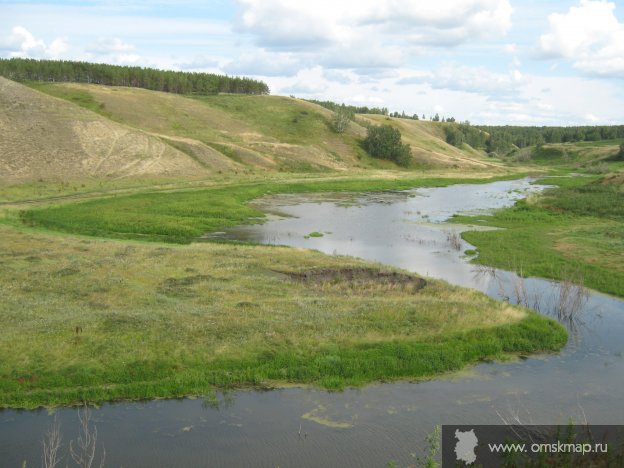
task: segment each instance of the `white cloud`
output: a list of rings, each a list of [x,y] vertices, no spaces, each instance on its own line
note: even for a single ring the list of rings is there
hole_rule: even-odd
[[[68,50],[68,44],[66,38],[56,38],[48,45],[41,39],[37,39],[32,33],[22,26],[16,26],[12,28],[11,34],[0,41],[0,50],[6,51],[10,57],[39,58],[58,58]]]
[[[502,50],[506,53],[511,55],[515,55],[517,52],[517,45],[514,43],[508,43],[503,46]]]
[[[540,52],[545,58],[562,58],[572,60],[574,67],[586,73],[595,75],[624,77],[624,23],[619,22],[614,13],[615,7],[614,3],[601,0],[581,0],[579,6],[571,7],[566,14],[550,14],[549,19],[550,30],[539,37]]]
[[[55,38],[46,50],[46,55],[50,58],[59,58],[63,56],[69,49],[69,44],[65,38]]]
[[[399,79],[396,83],[401,85],[416,84],[426,84],[435,89],[444,89],[483,94],[511,94],[527,80],[520,71],[515,68],[506,74],[495,73],[483,67],[472,67],[450,63],[430,72],[422,72]]]
[[[504,36],[510,28],[512,9],[509,0],[349,0],[342,1],[328,0],[318,0],[314,2],[303,2],[292,0],[238,0],[240,8],[237,25],[238,30],[252,34],[257,44],[266,48],[295,51],[317,51],[328,47],[354,51],[358,49],[369,50],[371,46],[384,47],[393,46],[415,51],[417,46],[455,46],[478,39]]]
[[[311,82],[306,80],[302,80],[296,82],[289,86],[283,87],[279,89],[281,93],[285,94],[294,95],[321,95],[327,88],[326,84],[315,82]]]
[[[330,68],[363,69],[394,68],[404,63],[406,58],[400,48],[395,46],[389,46],[383,47],[378,44],[371,43],[364,47],[358,45],[338,46],[327,51],[320,59],[319,63],[323,66]]]
[[[135,54],[120,54],[115,56],[114,56],[113,60],[115,64],[124,65],[135,65],[142,61],[142,56]]]
[[[181,62],[176,64],[180,69],[185,70],[212,69],[217,68],[219,64],[218,60],[204,55],[197,55],[194,59],[185,62]]]
[[[346,100],[349,102],[365,105],[380,105],[384,104],[384,100],[376,96],[358,94],[350,97]]]
[[[100,38],[94,43],[88,46],[85,50],[91,53],[103,55],[116,54],[123,53],[127,53],[135,50],[134,46],[130,44],[124,43],[121,39],[117,38]]]
[[[342,84],[349,84],[354,81],[352,77],[347,72],[336,70],[329,69],[325,69],[323,72],[323,76],[326,80],[336,82]]]
[[[252,53],[244,53],[237,59],[229,62],[222,67],[226,73],[244,75],[267,76],[293,76],[304,66],[289,53],[270,53],[260,49]]]

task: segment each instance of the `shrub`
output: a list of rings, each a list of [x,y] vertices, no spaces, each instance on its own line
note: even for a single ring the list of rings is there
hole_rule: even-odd
[[[350,112],[347,108],[343,106],[342,108],[338,108],[334,113],[331,125],[333,130],[337,133],[343,133],[348,126],[353,116],[352,112]]]
[[[405,167],[409,165],[411,161],[411,149],[409,145],[401,143],[401,134],[399,130],[389,125],[384,125],[380,126],[369,126],[367,132],[367,136],[363,143],[366,150],[372,157],[391,160],[397,164]]]
[[[461,147],[464,141],[464,136],[460,129],[453,125],[447,125],[444,129],[446,136],[446,142],[456,147]]]

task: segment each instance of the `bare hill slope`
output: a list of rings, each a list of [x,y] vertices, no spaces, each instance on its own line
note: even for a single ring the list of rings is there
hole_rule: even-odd
[[[85,178],[143,176],[195,176],[206,172],[206,168],[188,155],[164,143],[161,139],[138,130],[117,123],[63,100],[48,96],[0,77],[0,183],[8,184],[40,179],[49,180],[61,180]]]

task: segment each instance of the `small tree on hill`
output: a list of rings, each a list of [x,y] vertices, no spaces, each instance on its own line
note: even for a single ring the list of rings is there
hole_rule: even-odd
[[[444,128],[446,136],[446,142],[456,147],[461,147],[464,141],[464,136],[457,126],[453,125],[449,125]]]
[[[391,160],[397,164],[405,167],[409,165],[411,161],[411,149],[409,145],[401,143],[401,134],[399,130],[389,125],[384,125],[380,126],[370,126],[367,131],[367,136],[364,141],[364,148],[368,151],[370,155],[376,158]]]
[[[338,133],[342,133],[346,130],[352,118],[353,114],[343,105],[334,112],[334,116],[332,120],[332,127],[334,131]]]

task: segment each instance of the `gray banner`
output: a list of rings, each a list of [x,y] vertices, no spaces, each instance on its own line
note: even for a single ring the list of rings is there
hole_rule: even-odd
[[[442,429],[442,468],[467,466],[476,467],[514,467],[561,466],[624,467],[624,426],[578,425],[473,425],[444,425]]]

